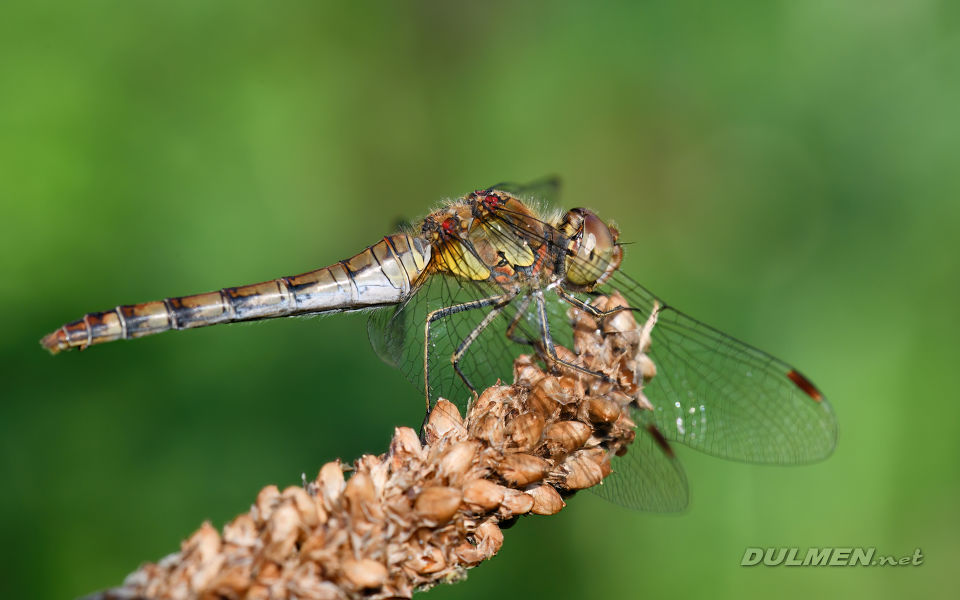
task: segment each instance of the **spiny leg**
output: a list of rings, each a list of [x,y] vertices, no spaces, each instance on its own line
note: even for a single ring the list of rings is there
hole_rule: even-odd
[[[484,318],[459,345],[455,352],[451,357],[451,361],[456,372],[475,397],[477,396],[477,391],[468,378],[461,370],[459,364],[464,355],[476,339],[516,296],[516,292],[499,297],[501,301],[496,304]]]
[[[596,318],[601,319],[618,313],[625,310],[640,313],[645,312],[638,308],[627,306],[621,306],[608,310],[602,310],[591,304],[585,302],[577,298],[562,288],[558,287],[554,289],[562,299],[577,308],[586,312]],[[649,345],[649,339],[650,329],[655,322],[657,317],[664,307],[659,301],[655,302],[651,313],[648,317],[647,324],[641,329],[641,336],[646,336],[647,341],[643,342],[644,337],[641,337],[641,346],[645,343]]]
[[[459,304],[438,309],[431,312],[427,315],[425,326],[424,349],[423,359],[426,406],[428,415],[430,411],[430,389],[429,366],[430,328],[432,323],[437,320],[462,312],[494,305],[503,300],[504,296],[498,295]]]
[[[516,313],[507,328],[506,333],[506,337],[513,342],[523,345],[535,346],[537,342],[528,338],[520,336],[516,334],[516,329],[524,316],[529,306],[531,299],[529,295],[525,295],[518,304]]]
[[[560,287],[556,287],[555,290],[562,299],[576,308],[584,311],[596,318],[603,318],[615,314],[624,310],[638,310],[631,307],[625,306],[618,307],[608,310],[602,310],[593,305],[579,299]]]
[[[546,312],[545,299],[541,290],[537,290],[534,294],[537,302],[537,316],[539,323],[542,343],[544,352],[551,361],[566,368],[599,378],[604,381],[610,381],[609,377],[602,373],[569,362],[560,358],[555,349],[550,331]]]

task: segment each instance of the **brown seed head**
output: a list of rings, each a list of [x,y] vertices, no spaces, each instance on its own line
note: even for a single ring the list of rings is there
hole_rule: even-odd
[[[468,441],[456,442],[443,453],[437,462],[440,476],[445,477],[448,483],[459,483],[460,479],[473,465],[480,447],[480,443],[476,440]]]
[[[551,467],[551,463],[544,459],[527,454],[519,453],[507,454],[495,467],[497,471],[506,482],[513,487],[522,487],[542,479]]]
[[[368,559],[352,559],[348,558],[343,561],[342,568],[345,577],[356,589],[365,590],[371,590],[378,589],[383,586],[387,579],[387,569],[382,563]]]
[[[499,514],[505,519],[524,514],[530,512],[534,505],[534,497],[527,493],[508,488],[505,491],[504,497],[501,503]]]
[[[547,426],[544,432],[544,436],[549,446],[564,454],[583,446],[593,431],[593,428],[588,424],[578,421],[558,421]]]
[[[268,528],[268,543],[264,551],[264,556],[270,560],[277,562],[283,562],[291,552],[298,538],[301,522],[296,508],[290,503],[284,503],[274,510],[270,518]]]
[[[504,496],[505,488],[487,479],[476,479],[467,483],[463,489],[463,499],[465,504],[472,510],[479,512],[491,510],[499,506]]]
[[[621,412],[620,405],[615,401],[606,397],[595,397],[587,398],[585,403],[586,411],[586,416],[592,423],[609,423],[614,421],[619,417]]]
[[[534,500],[531,510],[532,514],[545,515],[551,515],[560,511],[565,505],[565,503],[560,495],[551,484],[542,484],[526,491]]]
[[[324,507],[329,511],[333,511],[339,508],[340,504],[340,499],[345,486],[345,482],[341,464],[338,460],[326,464],[322,467],[318,475],[319,491],[324,503]]]
[[[284,490],[281,496],[282,498],[291,502],[296,509],[302,522],[308,527],[315,527],[319,522],[319,515],[317,506],[313,498],[301,486],[290,486]]]
[[[595,485],[611,472],[610,457],[628,453],[635,426],[631,411],[652,408],[642,394],[643,379],[655,373],[655,366],[639,351],[656,321],[655,310],[641,329],[626,310],[600,322],[571,308],[576,353],[557,348],[562,358],[609,375],[610,381],[544,363],[543,357],[523,356],[514,361],[515,384],[492,386],[480,395],[463,418],[450,402],[438,400],[424,429],[425,446],[411,428],[397,428],[388,453],[360,457],[346,482],[339,461],[326,464],[306,489],[265,487],[249,512],[225,526],[222,540],[207,523],[182,545],[181,551],[157,564],[147,564],[127,580],[121,597],[240,598],[246,599],[331,598],[346,600],[409,598],[415,590],[463,578],[465,570],[494,555],[503,544],[502,521],[524,514],[553,514],[565,507],[562,493]],[[621,300],[600,296],[593,301],[598,306],[612,305]]]
[[[459,488],[443,486],[427,487],[420,493],[415,502],[415,511],[424,518],[437,524],[448,523],[459,508],[463,494]]]
[[[454,404],[444,399],[440,399],[430,413],[425,430],[427,443],[431,444],[436,443],[436,441],[449,435],[456,435],[463,431],[463,421],[459,411]]]
[[[513,447],[521,451],[529,451],[539,444],[545,423],[542,415],[536,412],[528,412],[520,415],[511,421],[507,428],[508,434]]]
[[[600,468],[596,462],[588,455],[581,450],[567,457],[561,468],[561,474],[560,481],[562,485],[568,489],[574,490],[587,488],[597,484],[601,481],[603,476]]]

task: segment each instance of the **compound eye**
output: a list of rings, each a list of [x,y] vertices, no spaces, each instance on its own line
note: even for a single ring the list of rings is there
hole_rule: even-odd
[[[608,260],[615,246],[615,241],[608,226],[591,212],[585,211],[583,225],[583,236],[581,244],[581,253],[586,254],[591,258],[598,255],[605,260]]]
[[[615,259],[617,250],[615,233],[588,209],[575,209],[570,211],[564,224],[571,238],[570,253],[567,259],[567,280],[575,285],[590,287],[597,285],[605,278],[612,267],[616,269]]]

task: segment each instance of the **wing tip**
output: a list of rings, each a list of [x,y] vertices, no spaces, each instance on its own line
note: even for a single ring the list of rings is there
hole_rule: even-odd
[[[800,389],[816,402],[818,403],[822,402],[824,398],[822,393],[819,390],[810,380],[795,369],[790,369],[787,373],[787,377]]]

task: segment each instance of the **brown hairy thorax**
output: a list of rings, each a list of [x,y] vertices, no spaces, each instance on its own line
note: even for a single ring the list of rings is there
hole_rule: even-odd
[[[339,460],[325,464],[312,482],[280,491],[275,485],[262,488],[250,510],[226,525],[221,533],[207,523],[185,540],[179,552],[134,571],[121,587],[101,593],[94,598],[286,598],[329,599],[410,597],[414,591],[464,579],[467,570],[496,554],[505,540],[500,526],[522,515],[551,515],[561,510],[572,492],[600,484],[611,472],[610,458],[627,452],[636,432],[628,409],[650,407],[641,389],[656,371],[646,354],[653,317],[641,327],[629,311],[621,311],[599,322],[573,307],[568,311],[574,325],[574,349],[557,348],[563,359],[605,374],[607,380],[577,372],[553,372],[526,354],[515,361],[513,385],[496,385],[485,390],[462,417],[454,405],[442,399],[427,418],[423,442],[411,428],[397,428],[387,453],[363,456],[353,463],[349,479]],[[595,299],[601,310],[625,305],[623,298],[616,294]]]

